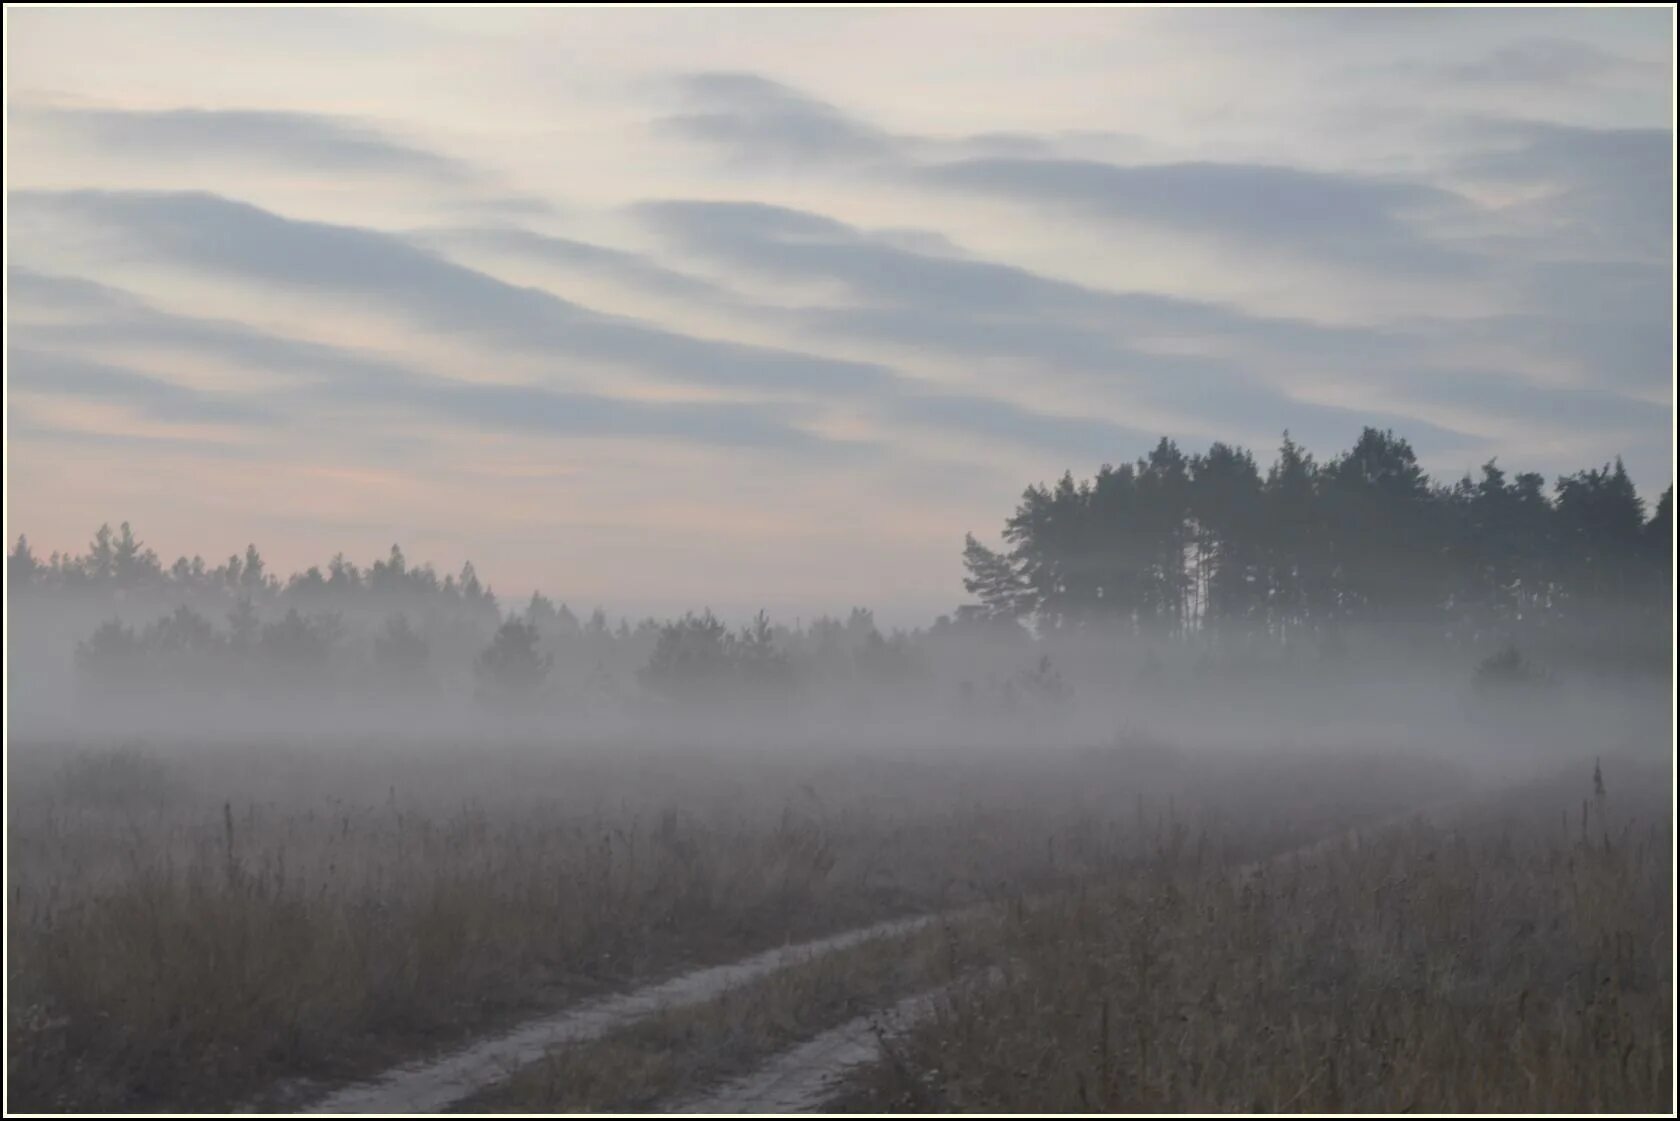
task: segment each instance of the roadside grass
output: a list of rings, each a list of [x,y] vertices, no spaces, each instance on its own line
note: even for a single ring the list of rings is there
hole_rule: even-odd
[[[883,1060],[855,1073],[836,1108],[844,1111],[985,1112],[1667,1112],[1672,1103],[1672,832],[1666,775],[1607,766],[1605,796],[1576,768],[1574,794],[1541,783],[1443,822],[1386,830],[1237,876],[1200,858],[1187,839],[1166,848],[1152,865],[1098,888],[1017,906],[1005,931],[1006,981],[1000,987],[954,993],[924,1022],[890,1044]]]

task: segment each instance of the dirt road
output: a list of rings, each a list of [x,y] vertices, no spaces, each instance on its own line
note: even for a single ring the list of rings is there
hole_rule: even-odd
[[[726,990],[803,961],[873,939],[913,932],[941,916],[920,916],[884,922],[796,945],[779,947],[730,964],[700,970],[624,994],[589,1002],[531,1022],[438,1059],[397,1068],[368,1083],[352,1085],[302,1107],[305,1113],[400,1113],[439,1112],[507,1076],[514,1069],[537,1060],[555,1046],[594,1039],[660,1011],[715,999]]]

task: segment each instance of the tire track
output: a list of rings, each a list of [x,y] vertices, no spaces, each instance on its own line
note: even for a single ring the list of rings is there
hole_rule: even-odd
[[[790,946],[779,947],[732,963],[706,968],[620,995],[593,1000],[529,1022],[505,1033],[433,1060],[399,1066],[373,1080],[340,1089],[299,1109],[302,1113],[437,1113],[505,1077],[514,1069],[540,1059],[554,1046],[592,1040],[658,1012],[713,1000],[728,989],[765,976],[799,962],[874,939],[913,932],[935,922],[956,917],[949,913],[896,919]]]
[[[908,998],[879,1013],[862,1016],[823,1033],[776,1056],[754,1073],[732,1081],[706,1095],[671,1107],[667,1112],[718,1114],[808,1113],[820,1111],[835,1091],[835,1081],[853,1067],[875,1061],[881,1056],[881,1036],[902,1034],[934,1011],[938,1000],[950,991],[950,985]]]

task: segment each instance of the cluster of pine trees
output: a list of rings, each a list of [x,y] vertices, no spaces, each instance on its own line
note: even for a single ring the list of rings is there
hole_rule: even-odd
[[[1371,628],[1413,638],[1484,644],[1494,637],[1581,634],[1605,620],[1666,628],[1672,585],[1672,486],[1649,516],[1621,462],[1560,477],[1550,491],[1537,473],[1508,474],[1493,461],[1451,486],[1431,482],[1406,439],[1367,427],[1353,448],[1321,464],[1286,435],[1276,460],[1263,474],[1249,451],[1215,442],[1205,454],[1187,455],[1167,438],[1137,462],[1101,468],[1093,479],[1029,487],[1002,530],[1007,551],[992,551],[969,535],[964,554],[966,590],[978,600],[960,609],[967,619],[1029,622],[1041,633],[1102,626],[1157,637],[1246,635],[1285,643]]]

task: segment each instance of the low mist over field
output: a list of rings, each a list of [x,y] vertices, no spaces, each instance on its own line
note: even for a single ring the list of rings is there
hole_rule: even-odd
[[[1674,18],[1670,9],[257,8],[7,9],[6,296],[7,1109],[34,1112],[1520,1112],[1673,1110]]]

